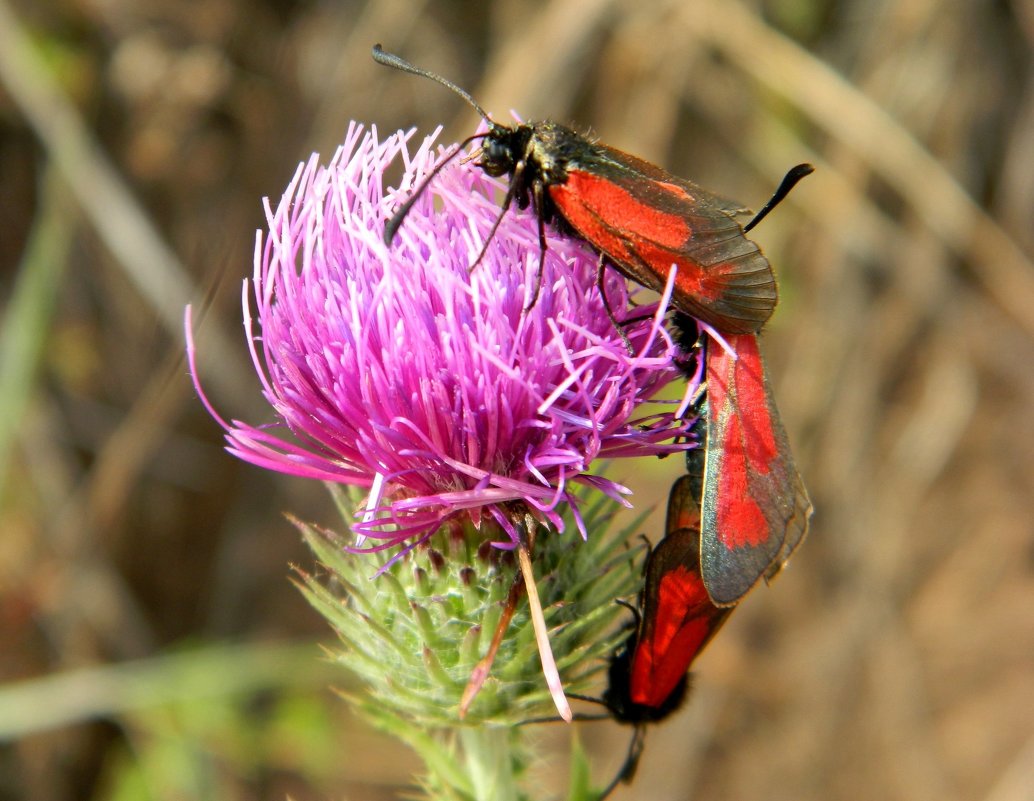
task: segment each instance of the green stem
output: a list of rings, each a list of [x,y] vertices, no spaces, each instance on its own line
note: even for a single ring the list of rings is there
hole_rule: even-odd
[[[469,777],[473,785],[475,801],[517,801],[520,797],[517,786],[515,767],[526,760],[520,759],[520,736],[518,730],[510,727],[490,726],[460,727],[459,733]]]

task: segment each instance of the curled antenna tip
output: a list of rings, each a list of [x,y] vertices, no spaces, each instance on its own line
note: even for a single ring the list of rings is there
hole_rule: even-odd
[[[384,51],[380,44],[375,44],[371,51],[373,59],[380,64],[405,72],[430,79],[443,85],[463,98],[487,123],[492,124],[491,119],[470,94],[452,82],[437,74],[417,67],[397,55]]]
[[[749,232],[771,212],[803,178],[814,172],[815,168],[811,164],[803,163],[794,166],[787,172],[776,191],[762,209],[743,228],[744,232]]]

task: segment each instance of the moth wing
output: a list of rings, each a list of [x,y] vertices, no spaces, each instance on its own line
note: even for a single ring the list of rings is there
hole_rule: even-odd
[[[707,443],[701,516],[701,572],[712,602],[720,606],[737,603],[762,577],[770,578],[777,574],[807,534],[812,505],[794,463],[788,440],[768,385],[756,336],[742,335],[727,338],[737,355],[736,360],[721,347],[707,347]]]
[[[692,663],[731,613],[731,608],[719,608],[711,602],[700,572],[699,501],[692,492],[692,480],[684,475],[674,485],[669,498],[669,529],[665,537],[651,553],[647,561],[642,602],[642,621],[632,663],[629,694],[635,703],[659,708],[683,679]],[[691,527],[671,529],[672,523],[691,521]]]
[[[650,163],[597,143],[588,153],[568,163],[566,180],[548,186],[550,198],[560,214],[577,233],[605,254],[628,278],[657,291],[664,287],[671,265],[678,266],[672,302],[677,308],[727,333],[757,332],[772,314],[778,297],[772,268],[756,244],[747,238],[736,218],[750,212],[735,203],[715,195],[686,180],[671,175]]]

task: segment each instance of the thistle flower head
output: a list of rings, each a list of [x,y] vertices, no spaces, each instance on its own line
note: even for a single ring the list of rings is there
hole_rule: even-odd
[[[478,526],[486,515],[500,524],[506,546],[516,539],[512,508],[562,531],[565,505],[585,534],[573,486],[580,483],[617,498],[625,488],[588,471],[596,458],[654,455],[686,447],[670,441],[686,429],[673,411],[646,417],[640,407],[680,374],[671,362],[673,346],[661,324],[664,308],[656,304],[631,308],[624,280],[608,269],[604,289],[635,352],[632,356],[607,314],[597,283],[598,257],[584,244],[548,231],[541,287],[532,309],[526,310],[540,265],[538,222],[531,210],[506,213],[475,270],[471,271],[498,216],[500,184],[471,163],[456,159],[440,172],[414,204],[391,245],[383,241],[384,224],[436,162],[435,133],[411,149],[412,131],[381,139],[353,123],[342,146],[325,167],[314,156],[298,170],[276,209],[266,203],[268,230],[257,237],[253,279],[244,285],[245,328],[264,394],[278,418],[271,426],[225,421],[229,451],[251,463],[281,472],[370,489],[364,515],[352,528],[375,549],[420,542],[447,522],[466,515]],[[402,169],[399,188],[386,187],[387,171]]]

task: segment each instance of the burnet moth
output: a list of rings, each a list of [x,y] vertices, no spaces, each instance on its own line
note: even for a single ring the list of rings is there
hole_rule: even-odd
[[[613,655],[608,672],[608,686],[600,699],[571,693],[571,697],[605,706],[611,719],[634,726],[634,730],[625,760],[610,783],[595,797],[600,801],[608,797],[620,782],[632,782],[643,750],[647,725],[666,718],[679,708],[689,695],[689,668],[731,614],[735,606],[718,607],[711,602],[700,573],[700,505],[705,457],[702,446],[687,451],[687,472],[674,483],[669,494],[664,538],[649,552],[644,565],[644,580],[637,608],[629,606],[635,614],[635,627]],[[599,720],[598,716],[577,715],[578,720]],[[555,718],[526,721],[530,723],[556,720]]]
[[[632,780],[644,745],[645,724],[662,720],[681,706],[689,690],[689,668],[734,609],[713,604],[704,585],[700,569],[700,496],[702,488],[704,454],[700,447],[686,452],[692,469],[674,483],[669,495],[665,538],[651,551],[647,559],[636,628],[612,660],[608,675],[609,683],[602,700],[616,720],[635,725],[635,730],[624,765],[604,794],[609,793],[618,782]]]
[[[700,572],[711,600],[720,607],[737,603],[761,578],[770,579],[781,570],[807,533],[812,505],[797,469],[767,379],[757,337],[751,334],[725,336],[726,347],[710,338],[700,336],[697,322],[677,312],[673,320],[679,347],[686,353],[704,348],[706,400],[701,408],[706,430],[702,440],[704,463],[701,498]],[[687,451],[687,463],[700,458],[694,451]]]
[[[483,119],[488,130],[470,137],[432,171],[385,227],[385,241],[390,243],[411,206],[442,167],[472,141],[482,139],[478,165],[491,176],[509,176],[509,184],[499,219],[514,202],[522,209],[531,205],[539,218],[540,268],[532,303],[536,296],[546,244],[544,226],[550,222],[583,238],[626,277],[652,290],[663,291],[672,266],[678,267],[671,300],[673,307],[729,334],[758,332],[770,317],[778,299],[772,267],[736,219],[751,213],[736,203],[713,194],[646,161],[587,138],[551,120],[506,126],[492,120],[467,92],[441,76],[419,68],[375,45],[372,56],[379,63],[436,81],[463,97]],[[749,225],[756,224],[767,211],[763,211]]]

